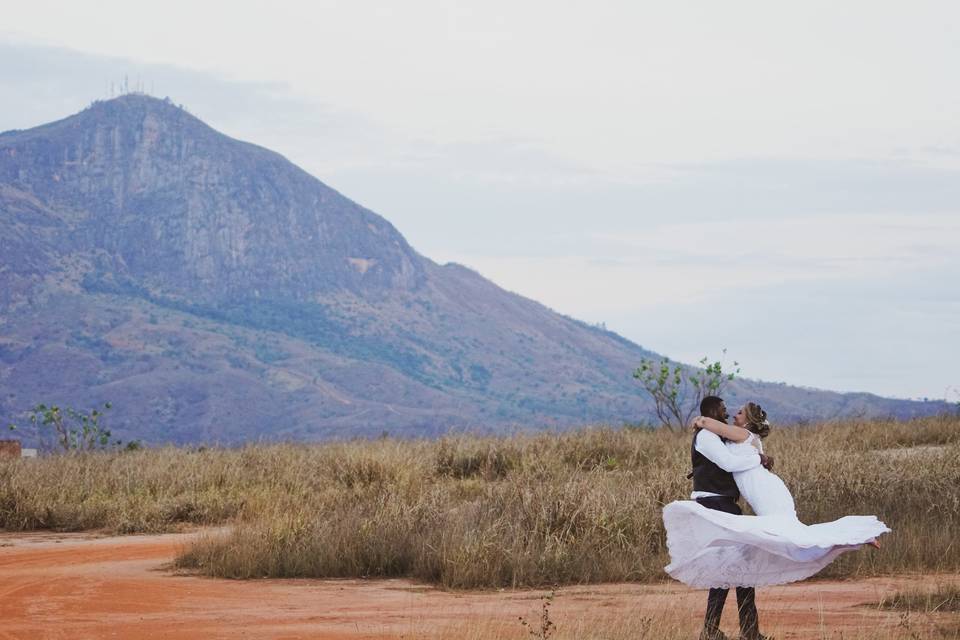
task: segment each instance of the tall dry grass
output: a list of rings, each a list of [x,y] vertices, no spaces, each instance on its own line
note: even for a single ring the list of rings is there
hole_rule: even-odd
[[[238,449],[168,449],[58,457],[0,464],[0,528],[106,528],[121,532],[168,530],[182,524],[233,524],[228,534],[204,537],[177,560],[180,565],[221,577],[409,576],[451,587],[536,586],[567,583],[658,580],[667,561],[660,512],[662,504],[689,494],[689,434],[599,428],[561,434],[520,435],[507,438],[450,437],[437,441],[376,440],[310,445],[249,446]],[[826,521],[848,514],[876,514],[895,530],[884,538],[883,551],[848,553],[828,568],[827,575],[844,576],[906,571],[960,570],[960,547],[954,540],[960,525],[960,419],[953,416],[912,421],[853,421],[809,427],[775,429],[765,446],[777,459],[776,470],[792,489],[804,522]]]

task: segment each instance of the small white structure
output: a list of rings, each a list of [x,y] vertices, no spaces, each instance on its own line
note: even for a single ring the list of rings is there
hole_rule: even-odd
[[[21,458],[36,458],[38,450],[33,448],[22,448],[21,451]]]

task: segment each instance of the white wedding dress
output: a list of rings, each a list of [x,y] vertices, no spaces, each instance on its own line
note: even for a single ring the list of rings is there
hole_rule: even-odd
[[[663,517],[671,562],[664,570],[674,578],[690,586],[702,588],[775,585],[801,580],[817,573],[844,552],[857,549],[890,529],[874,516],[848,516],[823,524],[805,525],[797,517],[792,496],[780,478],[761,466],[732,474],[741,493],[757,516],[737,515],[709,509],[692,500],[676,501],[664,506]],[[726,446],[732,454],[753,455],[762,449],[759,437],[752,433],[749,439],[741,443],[728,442]]]

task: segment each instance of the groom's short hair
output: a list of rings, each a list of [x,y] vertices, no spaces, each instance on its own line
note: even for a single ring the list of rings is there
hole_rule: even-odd
[[[720,397],[711,395],[703,398],[700,404],[700,411],[701,415],[709,417],[715,416],[718,408],[724,401]]]

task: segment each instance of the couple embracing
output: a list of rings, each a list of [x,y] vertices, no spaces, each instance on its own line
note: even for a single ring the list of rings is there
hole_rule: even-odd
[[[755,403],[746,403],[734,417],[734,425],[726,424],[729,416],[723,399],[709,395],[700,403],[701,416],[692,421],[695,431],[691,448],[693,488],[692,500],[676,501],[664,506],[663,516],[671,562],[665,569],[669,575],[688,585],[709,590],[702,640],[726,640],[718,626],[729,588],[736,587],[741,640],[761,640],[754,587],[795,582],[817,573],[842,553],[869,544],[879,548],[876,537],[890,530],[874,516],[847,516],[828,523],[806,525],[799,521],[792,496],[782,480],[771,472],[772,459],[764,455],[761,441],[771,430],[765,411]],[[744,516],[737,502],[742,495],[756,515]]]

